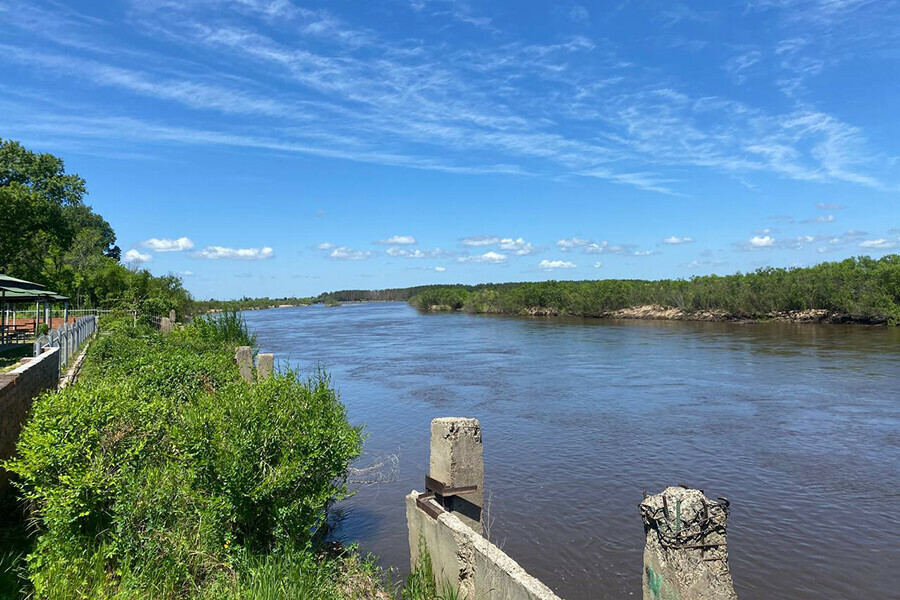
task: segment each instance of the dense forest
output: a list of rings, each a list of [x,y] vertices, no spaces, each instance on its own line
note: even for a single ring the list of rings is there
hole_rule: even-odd
[[[726,276],[701,276],[688,279],[647,281],[643,280],[554,281],[527,283],[488,284],[476,286],[450,285],[408,289],[417,291],[409,295],[409,302],[422,310],[463,310],[479,313],[520,314],[557,314],[590,317],[603,317],[614,311],[648,305],[673,308],[688,312],[717,312],[721,318],[766,319],[783,312],[818,310],[827,312],[828,320],[899,324],[900,320],[900,255],[890,255],[877,259],[862,257],[824,263],[808,268],[769,268]],[[395,299],[402,299],[405,290],[389,290]]]
[[[73,306],[91,308],[122,307],[158,315],[172,309],[182,312],[190,306],[191,297],[175,275],[155,277],[146,270],[130,269],[120,263],[121,251],[116,244],[116,235],[109,223],[83,201],[88,192],[85,180],[76,174],[66,173],[63,160],[50,154],[33,152],[14,141],[0,139],[0,270],[11,276],[43,284],[49,289],[69,297]]]

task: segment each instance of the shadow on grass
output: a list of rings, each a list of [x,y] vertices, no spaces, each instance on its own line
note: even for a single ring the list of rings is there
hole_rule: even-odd
[[[14,495],[13,490],[8,490],[4,493],[0,493],[0,600],[16,600],[29,597],[29,584],[26,574],[26,564],[25,559],[29,552],[33,549],[34,539],[28,535],[27,522],[25,514],[21,505]]]

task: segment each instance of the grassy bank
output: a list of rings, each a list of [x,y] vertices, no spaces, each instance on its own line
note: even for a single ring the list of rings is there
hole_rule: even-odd
[[[463,310],[478,313],[537,315],[566,315],[592,317],[672,318],[720,320],[737,319],[761,319],[816,320],[900,324],[900,255],[889,255],[877,260],[865,257],[821,264],[807,268],[776,269],[768,268],[745,274],[695,277],[687,280],[631,280],[555,281],[474,286],[432,286],[411,297],[410,303],[423,310]],[[654,310],[629,310],[654,305]]]
[[[328,506],[346,495],[345,477],[348,465],[361,452],[362,430],[349,424],[342,404],[324,372],[305,379],[288,372],[254,384],[244,382],[232,360],[235,346],[254,344],[238,314],[228,313],[201,320],[165,335],[127,319],[104,319],[103,332],[91,345],[78,383],[38,399],[18,444],[19,457],[4,465],[18,477],[18,500],[13,500],[0,533],[5,552],[0,552],[0,591],[5,597],[66,598],[387,598],[380,572],[371,562],[325,543]]]

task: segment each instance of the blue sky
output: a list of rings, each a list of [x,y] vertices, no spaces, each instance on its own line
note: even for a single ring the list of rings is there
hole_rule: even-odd
[[[746,0],[739,2],[563,2],[408,0],[307,2],[284,0],[144,0],[104,2],[0,0],[0,135],[66,158],[67,168],[88,179],[89,203],[112,223],[130,260],[156,273],[179,272],[195,296],[308,295],[331,289],[389,287],[427,283],[626,277],[683,277],[897,252],[900,245],[900,4],[894,0]]]

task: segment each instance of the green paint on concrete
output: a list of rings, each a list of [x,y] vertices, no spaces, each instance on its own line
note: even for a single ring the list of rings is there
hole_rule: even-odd
[[[661,598],[662,578],[661,574],[655,573],[652,567],[648,565],[646,568],[647,574],[648,586],[654,599]]]

